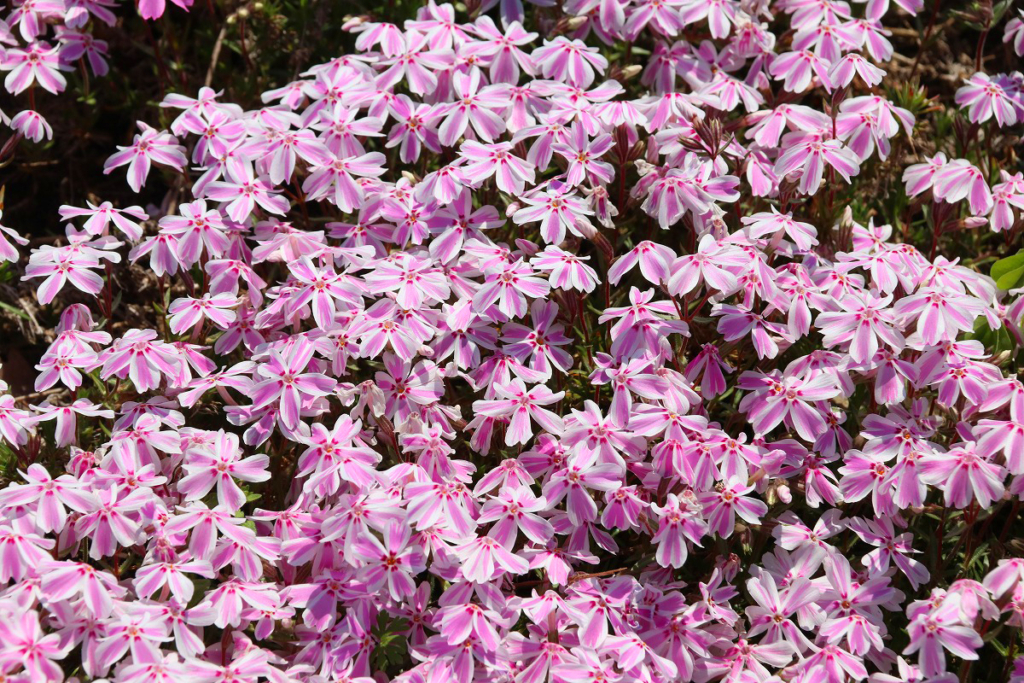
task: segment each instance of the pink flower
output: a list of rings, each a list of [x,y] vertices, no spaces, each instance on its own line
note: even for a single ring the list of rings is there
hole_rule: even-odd
[[[664,505],[651,504],[651,509],[659,519],[658,528],[651,542],[657,545],[656,560],[663,567],[679,568],[685,563],[688,555],[687,548],[687,541],[699,546],[701,538],[708,532],[708,525],[700,518],[700,507],[696,500],[681,499],[670,492]]]
[[[175,137],[166,132],[158,131],[141,121],[137,123],[142,133],[135,135],[132,145],[128,147],[118,146],[119,151],[106,160],[103,173],[108,174],[120,166],[128,164],[128,184],[137,193],[145,184],[153,163],[166,165],[180,172],[187,163],[183,148]]]
[[[468,43],[463,49],[463,54],[473,55],[487,59],[489,77],[493,83],[506,83],[514,85],[520,81],[520,70],[531,76],[535,73],[534,60],[520,48],[536,39],[538,34],[526,31],[518,20],[507,24],[503,23],[504,32],[497,27],[488,15],[480,15],[475,23],[466,28],[479,36],[480,40]]]
[[[906,192],[909,197],[914,197],[933,187],[936,175],[947,165],[946,155],[942,152],[937,152],[934,157],[925,157],[926,162],[909,166],[905,169],[902,178],[906,186]]]
[[[535,169],[534,165],[511,154],[513,147],[510,142],[502,142],[486,145],[473,141],[465,141],[460,148],[460,155],[469,162],[460,171],[467,182],[477,187],[493,175],[498,189],[514,196],[522,195],[527,182],[532,184],[535,180]]]
[[[798,189],[802,194],[814,195],[819,189],[826,166],[833,168],[845,181],[850,182],[850,177],[858,175],[860,163],[855,153],[835,139],[823,140],[816,135],[804,135],[794,134],[794,138],[779,157],[774,167],[774,173],[780,178],[799,171]]]
[[[254,409],[264,408],[272,404],[279,404],[280,409],[279,420],[286,429],[293,430],[298,426],[303,402],[330,394],[338,383],[320,372],[305,372],[313,358],[314,346],[307,339],[299,339],[285,352],[270,351],[270,361],[259,366],[258,370],[261,380],[253,387],[251,395]]]
[[[214,625],[221,629],[230,626],[236,627],[240,625],[243,606],[247,605],[256,609],[273,610],[279,605],[279,598],[273,584],[243,581],[236,578],[232,578],[220,584],[206,594],[205,598],[188,612],[188,623],[196,625]]]
[[[481,87],[479,70],[473,70],[469,74],[455,73],[452,79],[455,101],[450,104],[442,105],[436,110],[436,115],[444,118],[438,129],[438,136],[441,143],[447,147],[453,147],[470,126],[479,138],[487,142],[492,142],[505,131],[505,122],[495,111],[504,107],[507,102],[507,86],[493,85]]]
[[[443,273],[428,260],[407,256],[392,262],[381,262],[374,270],[366,276],[366,285],[377,291],[392,291],[396,293],[395,300],[398,305],[407,309],[417,309],[427,302],[433,303],[443,301],[449,297],[450,289],[448,282]]]
[[[889,295],[879,298],[869,294],[862,298],[851,295],[838,300],[838,304],[844,310],[837,312],[825,312],[820,314],[815,322],[822,334],[824,343],[828,346],[848,343],[850,356],[856,363],[868,363],[875,355],[879,348],[879,339],[895,352],[901,351],[904,345],[904,338],[896,328],[894,315],[890,308],[893,297]]]
[[[539,68],[544,78],[560,81],[579,88],[587,88],[593,83],[596,71],[602,75],[609,65],[596,48],[586,46],[581,40],[571,40],[559,35],[552,41],[545,40],[544,45],[534,50],[532,58]]]
[[[984,586],[991,592],[993,599],[998,599],[1014,589],[1024,581],[1024,558],[1003,558],[998,561],[997,567],[989,572],[983,580]]]
[[[748,496],[755,488],[736,478],[730,478],[721,488],[711,492],[699,494],[698,499],[703,507],[703,514],[707,520],[709,533],[713,533],[723,538],[728,538],[733,532],[737,515],[750,525],[759,525],[763,516],[768,512],[768,506],[760,500]]]
[[[695,215],[707,215],[716,201],[734,202],[741,196],[735,190],[739,179],[730,175],[714,175],[713,165],[700,159],[694,152],[686,155],[682,166],[670,168],[662,173],[648,173],[633,190],[635,197],[645,190],[648,194],[641,207],[649,216],[656,217],[662,229],[667,229],[680,220],[689,212]]]
[[[613,285],[617,285],[623,276],[638,264],[642,275],[652,284],[657,285],[667,283],[671,272],[670,267],[675,259],[675,254],[669,247],[646,240],[641,242],[626,254],[617,258],[608,271],[608,280]]]
[[[143,19],[152,20],[157,19],[163,15],[166,5],[166,0],[139,0],[138,10]],[[179,7],[187,11],[192,4],[192,0],[171,0]]]
[[[697,376],[702,374],[701,387],[701,395],[708,400],[724,392],[726,388],[726,381],[723,372],[733,373],[734,368],[722,359],[717,346],[710,344],[705,344],[700,351],[687,366],[685,370],[687,379],[695,383]]]
[[[536,299],[544,298],[551,289],[546,280],[536,277],[532,267],[518,260],[510,263],[502,263],[500,269],[495,269],[487,275],[485,282],[472,297],[474,310],[484,313],[497,302],[498,311],[508,317],[523,317],[527,310],[527,296]]]
[[[1021,17],[1014,17],[1008,21],[1004,31],[1003,43],[1012,43],[1015,53],[1019,56],[1024,56],[1024,10],[1017,10],[1021,13]]]
[[[594,214],[588,209],[585,201],[574,194],[566,194],[551,189],[534,195],[523,197],[521,200],[526,206],[517,210],[513,216],[513,222],[519,225],[540,221],[540,233],[544,241],[552,245],[559,245],[564,241],[566,232],[581,237],[593,234],[593,228],[586,216]]]
[[[497,540],[489,536],[482,536],[466,543],[456,548],[456,552],[462,562],[460,573],[468,581],[479,583],[484,583],[508,573],[515,575],[524,574],[528,571],[529,563],[521,557],[512,553]]]
[[[648,400],[655,400],[663,398],[669,390],[669,385],[666,380],[651,372],[651,360],[644,358],[638,358],[629,361],[616,368],[612,366],[602,367],[591,375],[591,382],[599,385],[607,383],[612,384],[613,392],[609,413],[614,424],[623,427],[629,423],[633,405],[633,393]]]
[[[389,593],[394,600],[399,601],[415,593],[415,584],[412,577],[425,569],[425,557],[419,547],[410,544],[412,536],[410,527],[405,523],[391,522],[385,535],[385,543],[381,543],[373,534],[364,534],[356,539],[353,546],[356,555],[363,561],[362,573],[371,591],[387,583]]]
[[[136,594],[143,598],[148,598],[166,586],[167,592],[183,604],[190,602],[194,594],[195,586],[184,574],[189,573],[209,579],[216,578],[216,574],[208,561],[187,559],[179,561],[170,561],[145,565],[139,569],[133,582]]]
[[[332,159],[325,159],[323,163],[314,164],[311,168],[311,172],[303,182],[302,190],[307,196],[308,202],[326,198],[331,201],[344,213],[350,213],[361,206],[364,198],[364,190],[354,177],[375,178],[385,174],[385,156],[378,152],[369,152],[358,156],[336,157]],[[276,210],[270,212],[282,215],[287,212],[287,200],[277,195],[264,196],[265,201],[274,203]],[[261,184],[253,187],[253,191],[263,194],[269,190],[269,186],[265,187]]]
[[[1004,455],[1007,469],[1011,474],[1017,475],[1024,474],[1024,425],[1016,421],[1008,421],[983,419],[979,420],[974,432],[977,437],[977,448],[980,453],[990,458],[1000,452]]]
[[[310,477],[305,486],[307,490],[315,489],[335,493],[344,483],[351,482],[359,486],[368,486],[378,478],[374,468],[381,457],[360,439],[361,422],[352,420],[347,414],[339,417],[332,431],[319,422],[311,425],[311,434],[303,440],[309,446],[299,457],[296,477]]]
[[[138,206],[130,206],[123,209],[114,208],[110,202],[103,202],[97,206],[87,200],[87,208],[80,208],[67,205],[60,206],[60,213],[62,220],[69,221],[73,218],[83,216],[89,217],[82,226],[85,231],[91,235],[107,235],[111,223],[128,237],[133,242],[140,240],[143,233],[142,228],[137,221],[145,221],[149,216]]]
[[[99,506],[99,499],[92,493],[83,489],[82,484],[72,476],[66,474],[53,479],[40,464],[31,464],[21,476],[29,483],[23,484],[14,484],[0,492],[0,507],[9,507],[31,503],[36,505],[40,531],[46,533],[63,531],[67,518],[66,506],[77,512],[88,513]]]
[[[437,612],[436,620],[439,624],[441,636],[450,644],[463,646],[467,642],[475,642],[487,648],[498,647],[500,637],[494,623],[500,619],[500,615],[492,609],[485,609],[474,603],[448,605]],[[446,678],[452,674],[444,670],[441,675]],[[514,557],[506,552],[502,554],[502,558]],[[493,547],[488,543],[487,548]]]
[[[997,232],[1011,229],[1017,220],[1014,210],[1018,216],[1024,208],[1024,174],[1019,173],[1012,175],[1005,171],[1001,170],[1000,175],[1001,182],[993,186],[993,209],[990,219],[990,225],[992,230]]]
[[[786,641],[799,653],[813,646],[804,633],[793,623],[792,618],[797,612],[820,598],[820,591],[809,581],[803,577],[796,578],[782,590],[778,589],[776,581],[770,573],[763,571],[747,581],[746,585],[751,597],[756,604],[746,608],[746,615],[750,622],[748,636],[752,637],[764,633],[762,641],[768,643]]]
[[[721,244],[712,235],[705,235],[700,240],[695,253],[678,257],[672,264],[670,277],[668,279],[668,292],[674,296],[682,296],[689,293],[703,282],[708,290],[714,290],[723,294],[730,294],[738,288],[737,276],[728,268],[744,265],[748,259],[742,252],[730,246]]]
[[[172,639],[167,633],[166,622],[162,623],[159,617],[143,606],[139,606],[115,613],[106,623],[105,636],[101,639],[96,652],[98,668],[103,672],[130,652],[133,660],[141,662],[158,660],[160,644]]]
[[[206,197],[225,203],[221,210],[237,223],[244,223],[255,209],[257,205],[269,213],[279,215],[285,215],[291,206],[288,200],[276,193],[272,184],[266,176],[255,177],[252,164],[242,164],[244,177],[232,177],[228,180],[210,182],[206,188]]]
[[[980,300],[971,296],[935,287],[924,287],[913,294],[897,301],[892,309],[893,315],[903,324],[917,320],[917,331],[912,340],[931,346],[944,341],[953,341],[959,333],[973,329],[975,319],[981,314],[983,307]]]
[[[385,403],[384,412],[403,423],[410,417],[420,411],[420,407],[429,405],[437,401],[443,393],[444,387],[436,365],[432,361],[421,360],[414,365],[386,352],[383,358],[385,371],[376,373],[374,381],[383,393]]]
[[[70,67],[60,62],[58,48],[41,41],[31,43],[25,49],[9,48],[4,53],[0,67],[10,71],[5,80],[5,87],[11,94],[16,95],[24,91],[34,83],[38,83],[42,88],[55,95],[63,91],[66,86],[66,81],[60,70],[70,70]]]
[[[824,373],[814,377],[802,379],[793,376],[783,377],[780,381],[762,375],[764,383],[755,393],[747,396],[741,406],[746,408],[751,424],[760,435],[766,433],[785,420],[804,440],[813,441],[827,428],[821,411],[813,405],[837,396],[840,392],[833,378]],[[740,381],[760,382],[755,373],[744,373]]]
[[[104,409],[94,404],[88,399],[77,399],[69,406],[53,406],[46,402],[34,408],[42,413],[36,421],[56,420],[54,435],[55,446],[63,447],[77,442],[77,415],[95,418],[99,417],[111,419],[115,416],[112,410]]]
[[[855,76],[859,76],[864,83],[870,87],[878,85],[883,79],[885,75],[885,71],[873,65],[858,53],[853,52],[845,55],[832,64],[828,73],[828,78],[834,88],[847,88],[853,81]]]
[[[789,92],[799,93],[807,90],[810,86],[813,78],[817,77],[826,90],[831,90],[833,86],[829,77],[830,60],[822,58],[809,50],[804,49],[781,54],[772,61],[770,69],[772,76],[779,80],[784,80],[783,89]]]
[[[268,480],[271,475],[266,470],[270,459],[265,455],[258,455],[242,458],[237,435],[220,430],[212,444],[207,447],[189,449],[186,453],[183,468],[186,474],[178,483],[178,490],[185,494],[187,500],[200,500],[216,486],[218,503],[231,511],[240,509],[246,503],[246,496],[235,481],[260,482]]]
[[[78,289],[89,294],[98,294],[104,286],[104,282],[100,275],[90,270],[100,268],[100,263],[97,257],[80,249],[76,244],[63,247],[49,247],[33,253],[22,280],[44,277],[37,290],[37,297],[40,303],[45,305],[52,301],[68,281]]]
[[[74,531],[79,538],[89,537],[89,556],[95,560],[113,555],[118,547],[128,547],[136,543],[140,529],[137,512],[150,501],[153,495],[149,489],[141,488],[129,492],[122,496],[120,487],[115,486],[95,492],[99,499],[99,506],[93,506],[89,513],[79,518],[74,525]]]
[[[26,138],[38,143],[45,138],[51,140],[53,135],[52,129],[44,118],[36,112],[29,110],[25,110],[15,115],[10,123],[11,127],[22,134]]]
[[[933,193],[937,199],[950,203],[956,203],[964,199],[968,199],[971,212],[975,215],[985,215],[991,210],[993,203],[991,192],[982,172],[967,160],[963,159],[954,159],[945,164],[934,176],[934,186]]]
[[[345,273],[339,274],[330,266],[317,267],[308,256],[303,256],[298,263],[293,263],[290,269],[291,273],[301,284],[299,291],[289,302],[292,309],[297,310],[308,304],[311,308],[313,317],[319,327],[327,329],[333,324],[339,303],[348,306],[358,306],[362,304],[364,287],[359,281]]]
[[[12,239],[16,244],[23,246],[28,245],[28,240],[20,235],[14,230],[0,224],[0,263],[7,262],[16,262],[20,259],[20,255],[16,247],[10,243]],[[2,217],[2,209],[0,209],[0,217]]]
[[[614,175],[612,164],[598,160],[613,146],[612,135],[601,134],[591,141],[583,125],[578,121],[574,121],[568,133],[563,140],[552,145],[552,150],[568,162],[566,182],[569,186],[581,185],[586,179],[592,185],[606,185],[612,182]]]
[[[0,523],[0,546],[3,550],[0,560],[0,580],[6,584],[12,581],[19,581],[26,577],[36,575],[40,567],[51,559],[49,553],[56,545],[55,541],[36,534],[33,530],[22,530],[23,525],[14,520],[14,525],[7,522]],[[0,620],[0,629],[4,621]],[[4,652],[0,646],[0,653]]]
[[[507,343],[506,352],[523,362],[543,376],[545,380],[551,377],[553,370],[568,372],[573,362],[571,355],[561,347],[571,343],[571,339],[564,334],[564,325],[554,323],[559,309],[554,303],[537,299],[531,305],[530,312],[533,328],[513,322],[508,323],[502,328],[503,334],[501,341]]]
[[[101,619],[108,617],[114,608],[114,599],[123,597],[127,590],[119,585],[112,574],[98,570],[87,563],[49,560],[44,563],[41,568],[44,577],[39,587],[50,601],[61,601],[79,595],[93,618]]]
[[[923,563],[910,557],[910,554],[921,552],[912,548],[913,535],[909,533],[896,534],[892,520],[888,517],[881,516],[875,519],[854,518],[848,522],[848,527],[852,530],[863,540],[877,548],[861,558],[862,564],[874,573],[880,575],[888,571],[891,562],[906,576],[915,590],[929,580],[930,573]]]
[[[16,407],[14,396],[7,393],[0,395],[0,436],[8,443],[15,446],[20,446],[28,441],[29,433],[33,431],[36,418],[27,411]]]
[[[938,486],[943,490],[945,505],[963,509],[976,499],[982,507],[988,507],[993,501],[1001,498],[1004,490],[1005,469],[977,453],[975,442],[957,444],[947,452],[936,452],[926,455],[920,463],[922,481]]]
[[[427,36],[413,30],[404,33],[404,46],[387,59],[380,61],[381,65],[389,67],[378,77],[377,84],[379,88],[390,88],[405,78],[411,92],[421,96],[434,91],[437,85],[437,78],[433,71],[448,66],[452,60],[452,51],[448,49],[427,49]]]
[[[517,538],[517,532],[521,531],[531,541],[543,546],[555,535],[552,525],[536,513],[547,509],[548,504],[544,497],[536,497],[528,487],[522,486],[514,488],[506,486],[502,488],[498,496],[487,501],[482,507],[480,515],[477,520],[477,524],[494,523],[487,534],[508,550],[514,549]]]
[[[822,626],[820,632],[830,644],[837,645],[845,640],[848,649],[855,655],[862,656],[874,649],[881,649],[883,645],[880,629],[875,622],[878,606],[892,600],[898,594],[889,584],[889,577],[878,576],[861,581],[852,569],[848,560],[836,552],[825,559],[825,572],[829,587],[823,593],[822,597],[828,600],[827,606],[828,618]],[[863,667],[856,659],[851,658],[858,666]]]
[[[103,363],[100,375],[104,378],[115,376],[120,378],[129,377],[139,392],[145,392],[157,388],[163,379],[162,375],[174,376],[178,374],[181,360],[173,346],[157,339],[157,333],[153,330],[129,330],[108,349],[101,354],[100,359]]]
[[[356,326],[352,332],[353,336],[359,340],[359,354],[366,358],[377,358],[388,346],[402,361],[409,361],[414,358],[425,339],[414,331],[403,319],[402,309],[393,300],[383,298],[362,314],[362,322]]]
[[[431,151],[437,152],[441,150],[436,121],[439,113],[434,105],[417,103],[413,102],[407,95],[399,93],[389,105],[389,112],[396,120],[389,133],[386,148],[399,147],[400,159],[405,163],[412,163],[418,160],[424,146]],[[352,150],[343,150],[351,155]]]
[[[474,412],[484,416],[498,418],[509,418],[509,423],[505,436],[505,443],[509,446],[526,443],[534,436],[530,424],[531,418],[550,434],[559,435],[564,431],[564,423],[557,414],[543,407],[556,403],[563,398],[564,392],[553,393],[545,385],[537,385],[528,391],[522,380],[514,379],[509,384],[497,385],[493,388],[498,398],[494,400],[475,401],[473,405]]]
[[[623,473],[621,465],[614,463],[598,463],[598,451],[579,444],[574,450],[571,458],[565,463],[564,467],[553,473],[543,489],[543,495],[551,506],[557,505],[564,497],[567,501],[566,510],[569,521],[576,527],[597,519],[597,507],[587,490],[610,491],[621,487]]]
[[[227,329],[236,319],[237,315],[233,309],[238,303],[237,297],[227,294],[206,294],[200,299],[187,297],[174,300],[168,307],[167,311],[170,316],[169,321],[169,327],[174,334],[181,334],[202,324],[204,319],[209,320],[220,329]]]
[[[23,667],[33,681],[58,683],[64,679],[64,672],[54,660],[62,660],[70,648],[71,643],[62,644],[60,635],[56,633],[44,634],[40,627],[38,612],[31,609],[27,609],[19,614],[11,614],[0,621],[0,666],[6,669],[8,665],[17,665]]]
[[[816,228],[811,224],[797,221],[793,219],[792,213],[781,214],[773,206],[771,212],[762,212],[741,218],[746,234],[752,238],[761,238],[772,234],[772,243],[776,242],[784,233],[801,251],[806,251],[818,244]]]
[[[964,85],[959,88],[955,95],[955,102],[962,108],[968,108],[969,119],[975,123],[982,123],[994,117],[1000,127],[1013,125],[1017,122],[1019,113],[1024,113],[1024,107],[1017,94],[1017,98],[1011,95],[1019,93],[1019,84],[1002,74],[997,74],[994,79],[984,72],[978,72],[966,80]]]
[[[730,305],[716,305],[712,312],[713,316],[722,316],[716,329],[723,334],[723,339],[728,342],[736,341],[750,335],[759,359],[773,358],[779,354],[779,347],[772,335],[786,336],[786,327],[765,319],[765,317],[744,308]]]
[[[983,641],[974,629],[962,623],[957,599],[948,597],[936,609],[924,609],[914,617],[908,629],[910,644],[904,649],[903,654],[919,653],[918,662],[925,676],[936,676],[946,671],[945,649],[957,656],[969,660],[975,660],[979,657],[976,651],[981,648]]]
[[[548,279],[552,287],[565,290],[576,290],[582,292],[593,292],[599,281],[595,270],[585,263],[591,257],[581,256],[567,252],[554,245],[549,245],[541,252],[531,259],[531,264],[541,271],[549,273]]]

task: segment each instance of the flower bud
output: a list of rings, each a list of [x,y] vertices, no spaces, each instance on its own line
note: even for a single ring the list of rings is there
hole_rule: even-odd
[[[790,489],[788,485],[784,484],[780,484],[776,489],[777,495],[780,501],[785,504],[790,504],[792,501],[792,494]]]

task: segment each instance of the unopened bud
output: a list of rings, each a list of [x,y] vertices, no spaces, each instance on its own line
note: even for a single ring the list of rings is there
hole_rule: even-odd
[[[364,16],[353,16],[349,15],[343,18],[342,30],[350,31],[368,21],[368,17]]]
[[[628,80],[633,78],[642,72],[643,67],[640,65],[634,64],[622,68],[620,72],[620,80]]]
[[[595,231],[594,236],[590,238],[595,245],[604,257],[606,263],[611,263],[614,256],[614,249],[610,242],[602,233]]]
[[[531,241],[522,238],[514,240],[516,245],[526,256],[532,256],[540,251],[540,246]]]
[[[18,132],[6,141],[0,150],[0,168],[6,166],[14,157],[14,152],[18,143],[23,138],[22,133]]]
[[[776,490],[777,495],[780,501],[784,504],[790,504],[792,501],[792,493],[788,485],[784,484],[780,484]]]
[[[586,16],[575,16],[568,19],[566,23],[569,30],[574,31],[578,29],[584,25],[590,18]]]
[[[584,238],[593,240],[598,233],[596,228],[588,220],[581,218],[574,219],[574,225],[576,229]]]
[[[635,166],[640,177],[643,177],[656,170],[656,167],[645,160],[641,159],[635,160]]]

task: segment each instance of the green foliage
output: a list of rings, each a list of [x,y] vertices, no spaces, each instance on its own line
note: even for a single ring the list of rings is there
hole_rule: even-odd
[[[405,636],[401,633],[407,629],[408,623],[402,618],[389,616],[386,612],[382,612],[378,618],[377,624],[373,631],[373,635],[378,644],[373,653],[374,662],[373,669],[378,670],[389,671],[400,667],[407,659],[408,647]]]
[[[1024,286],[1024,250],[1020,250],[1015,254],[999,260],[994,263],[991,270],[990,275],[995,281],[998,288],[1004,290],[1009,290]]]

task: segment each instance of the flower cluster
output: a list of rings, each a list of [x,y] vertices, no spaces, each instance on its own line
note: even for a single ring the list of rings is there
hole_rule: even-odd
[[[60,319],[36,368],[38,400],[0,396],[0,440],[20,465],[19,478],[0,490],[0,679],[11,681],[271,681],[569,683],[958,681],[985,651],[987,633],[1024,627],[1024,561],[1005,539],[1024,498],[1024,386],[1015,374],[1024,307],[1020,289],[940,254],[941,237],[995,231],[1020,236],[1024,180],[966,144],[916,152],[909,137],[926,105],[883,88],[894,54],[884,20],[920,10],[921,3],[643,0],[478,3],[473,20],[432,0],[401,26],[353,18],[356,51],[310,69],[247,111],[210,88],[166,96],[167,131],[147,125],[105,163],[135,191],[166,176],[174,188],[166,207],[64,206],[65,244],[32,249],[22,275]],[[11,21],[29,47],[6,49],[7,88],[61,90],[72,34],[111,5],[22,0]],[[977,72],[956,91],[955,104],[984,137],[1024,122],[1022,74]],[[902,216],[858,216],[843,193],[848,182],[881,169],[897,187]],[[153,329],[117,315],[116,270],[142,271],[160,292]],[[934,238],[930,254],[918,250],[899,226],[926,219]],[[16,262],[26,241],[5,227],[0,258]],[[1005,26],[1006,43],[1024,55],[1024,27],[1016,17]],[[643,66],[630,62],[633,45],[652,46]],[[41,42],[46,26],[56,27],[63,48]]]
[[[54,138],[51,126],[36,109],[36,87],[55,96],[61,93],[69,86],[65,74],[79,69],[87,83],[90,73],[95,77],[105,77],[110,70],[108,41],[96,36],[96,29],[107,30],[118,22],[115,12],[121,0],[18,0],[7,5],[7,12],[0,16],[0,71],[5,72],[4,88],[13,96],[25,95],[28,105],[11,116],[0,110],[0,123],[8,125],[20,135],[36,143]],[[166,0],[137,0],[138,13],[148,21],[164,15]],[[192,5],[193,0],[171,0],[185,11]]]

